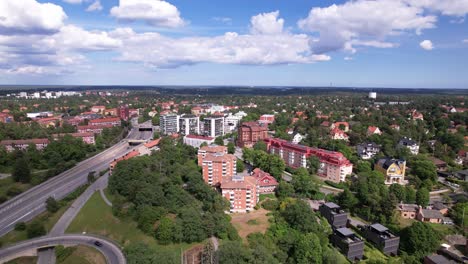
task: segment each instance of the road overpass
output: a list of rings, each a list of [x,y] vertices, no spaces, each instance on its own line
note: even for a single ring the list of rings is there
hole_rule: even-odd
[[[8,247],[0,249],[0,263],[4,263],[10,260],[14,259],[32,251],[42,248],[54,247],[58,245],[64,245],[68,246],[81,245],[93,247],[103,254],[108,264],[126,264],[126,259],[119,246],[107,239],[100,237],[91,235],[71,234],[65,234],[67,235],[53,236],[46,236],[24,241]],[[100,246],[96,245],[96,241],[100,242]]]
[[[127,140],[141,138],[141,133],[136,129],[132,129],[126,138],[110,148],[94,156],[79,163],[74,167],[24,192],[0,205],[0,237],[14,229],[15,224],[19,222],[23,222],[31,220],[36,216],[46,210],[45,203],[46,199],[51,196],[60,200],[80,186],[86,184],[88,180],[87,177],[89,172],[94,171],[101,171],[107,169],[110,163],[117,157],[121,157],[131,150],[128,147]]]

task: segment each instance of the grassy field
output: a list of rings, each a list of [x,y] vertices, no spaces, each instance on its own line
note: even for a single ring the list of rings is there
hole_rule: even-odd
[[[69,255],[69,256],[62,260],[57,260],[57,264],[106,264],[106,261],[104,257],[100,252],[95,249],[91,247],[81,246],[75,246],[77,247],[72,247],[73,253]]]
[[[6,264],[36,264],[37,262],[37,257],[21,257],[16,259],[15,259],[5,263]]]
[[[276,198],[275,194],[260,194],[259,197],[259,202],[261,202],[265,200],[266,199],[276,199]]]
[[[238,232],[241,238],[245,240],[248,235],[252,233],[259,232],[263,233],[267,230],[270,225],[269,220],[268,222],[269,217],[267,215],[268,211],[262,208],[252,212],[243,214],[231,214],[232,219],[231,222]]]
[[[137,226],[136,222],[130,219],[119,219],[112,214],[112,210],[102,199],[99,193],[97,191],[81,210],[69,227],[66,232],[69,233],[80,233],[85,232],[104,236],[109,238],[124,246],[134,243],[142,242],[146,244],[154,250],[170,252],[176,254],[180,259],[180,252],[192,247],[195,244],[176,244],[164,246],[158,244],[154,238],[143,233]]]

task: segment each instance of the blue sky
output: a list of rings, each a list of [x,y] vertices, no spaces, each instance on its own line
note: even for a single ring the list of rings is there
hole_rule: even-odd
[[[228,1],[188,0],[1,0],[0,5],[0,26],[0,84],[161,85],[245,85],[343,86],[384,87],[468,88],[468,28],[465,19],[468,9],[468,0],[357,0],[353,1],[283,0]]]

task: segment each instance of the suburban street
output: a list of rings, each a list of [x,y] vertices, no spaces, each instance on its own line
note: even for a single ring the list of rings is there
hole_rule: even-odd
[[[48,197],[54,197],[59,200],[75,190],[78,187],[86,183],[89,172],[94,171],[98,172],[106,169],[111,161],[124,155],[131,150],[128,146],[127,139],[148,139],[152,136],[148,131],[140,132],[136,129],[133,129],[126,138],[108,149],[90,158],[79,163],[71,169],[62,173],[39,185],[34,187],[23,193],[0,205],[0,237],[12,230],[17,222],[23,222],[31,220],[40,213],[45,211],[45,202]]]
[[[26,252],[40,248],[52,247],[59,245],[83,245],[93,247],[102,253],[106,259],[106,262],[110,264],[125,264],[126,260],[119,246],[103,238],[91,235],[67,234],[68,235],[50,236],[41,237],[21,242],[9,247],[4,248],[0,250],[0,262],[2,263],[17,258]],[[102,246],[98,246],[94,243],[98,240]]]

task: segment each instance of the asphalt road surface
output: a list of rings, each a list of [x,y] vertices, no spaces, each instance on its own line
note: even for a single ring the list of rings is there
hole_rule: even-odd
[[[110,264],[125,264],[126,260],[119,246],[103,238],[89,235],[69,234],[66,235],[41,237],[25,241],[6,248],[0,249],[0,263],[3,263],[16,257],[29,250],[35,250],[40,248],[53,247],[59,245],[83,245],[93,247],[102,253],[106,259],[106,262]],[[100,246],[96,245],[96,241],[100,242]]]
[[[131,139],[142,138],[142,133],[134,128],[125,139],[108,149],[90,158],[79,163],[73,168],[58,175],[39,185],[34,187],[19,195],[0,205],[0,237],[14,229],[14,225],[19,222],[29,221],[45,210],[45,202],[48,197],[54,197],[59,200],[63,198],[80,186],[87,183],[87,176],[89,172],[94,171],[98,172],[106,169],[113,160],[124,155],[132,149],[128,149],[127,139]],[[150,139],[149,133],[144,134]]]

